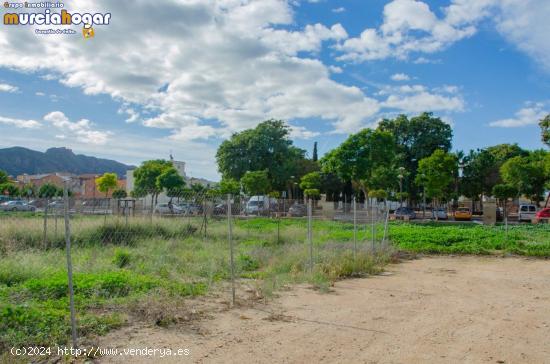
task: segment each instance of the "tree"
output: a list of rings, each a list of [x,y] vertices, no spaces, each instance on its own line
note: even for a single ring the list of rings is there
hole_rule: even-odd
[[[518,191],[516,187],[510,184],[498,184],[493,187],[493,191],[492,192],[493,196],[502,201],[508,200],[508,199],[516,197],[518,195]]]
[[[320,195],[320,191],[317,189],[305,189],[304,191],[304,195],[309,198],[316,199],[318,199]]]
[[[258,171],[267,170],[269,182],[276,190],[283,190],[287,188],[287,183],[291,176],[299,177],[306,173],[299,167],[299,163],[305,159],[305,151],[294,146],[289,138],[290,128],[281,120],[268,120],[259,124],[256,128],[233,134],[230,139],[223,142],[218,149],[216,156],[219,171],[224,179],[232,178],[239,181],[248,171]]]
[[[112,197],[116,199],[123,199],[127,197],[127,193],[124,189],[118,188],[120,189],[115,189],[112,194]]]
[[[229,179],[222,179],[219,185],[219,190],[222,195],[225,195],[230,194],[235,196],[240,194],[240,190],[241,188],[239,182],[231,178],[227,178]]]
[[[527,157],[518,156],[510,159],[503,164],[500,170],[503,180],[507,183],[515,187],[520,193],[525,195],[537,203],[541,201],[547,179],[545,164],[546,164],[547,152],[540,150],[531,152]]]
[[[396,150],[394,142],[394,138],[391,133],[378,130],[364,129],[359,132],[351,135],[342,144],[325,155],[321,161],[324,173],[333,173],[344,181],[352,181],[357,184],[367,198],[369,189],[389,188],[395,185],[395,180],[386,177],[395,173],[395,164]]]
[[[437,150],[450,151],[452,139],[452,128],[438,117],[434,117],[432,113],[425,112],[415,117],[409,118],[405,115],[400,115],[394,119],[385,119],[381,121],[378,127],[379,130],[389,132],[393,134],[394,139],[400,159],[399,165],[405,168],[409,173],[403,180],[403,187],[404,191],[408,191],[411,199],[416,202],[420,192],[415,184],[416,174],[418,168],[418,164],[421,159],[431,156]]]
[[[264,170],[262,171],[249,171],[245,173],[241,180],[241,182],[245,191],[249,196],[258,195],[264,195],[271,189],[268,172]]]
[[[491,195],[493,187],[498,184],[502,183],[502,179],[500,175],[500,167],[509,159],[518,156],[524,156],[529,153],[522,149],[516,144],[500,144],[484,149],[479,149],[476,151],[471,151],[462,160],[464,168],[460,186],[461,192],[466,196],[472,199],[472,202],[479,199],[481,195]]]
[[[541,129],[543,143],[550,147],[550,115],[549,113],[546,117],[541,120],[540,121],[539,125]]]
[[[321,173],[319,172],[310,172],[302,177],[299,185],[301,189],[305,191],[306,190],[314,189],[319,190],[321,187]]]
[[[103,175],[97,178],[96,178],[95,182],[100,192],[105,193],[105,197],[108,197],[110,191],[116,188],[117,186],[118,178],[116,174],[114,173],[104,173]]]
[[[54,185],[49,183],[44,183],[39,189],[38,193],[38,197],[41,198],[50,199],[58,195],[60,190],[58,187]]]
[[[15,197],[20,195],[20,190],[14,184],[9,182],[4,182],[6,183],[0,184],[0,192],[5,195],[12,196],[10,197]]]
[[[164,160],[151,160],[143,162],[141,166],[134,170],[135,187],[133,192],[134,196],[145,196],[148,194],[152,194],[151,211],[152,211],[157,201],[159,195],[162,191],[157,182],[159,176],[168,168],[174,168],[171,162]]]
[[[448,153],[443,150],[436,150],[431,156],[420,160],[415,180],[417,185],[425,187],[426,191],[426,196],[438,200],[445,198],[452,190],[452,185],[457,173],[457,159],[455,155]]]
[[[0,170],[0,185],[1,185],[8,182],[9,181],[7,172],[3,171],[5,170]]]
[[[166,190],[168,195],[170,198],[169,204],[171,205],[173,197],[177,197],[177,194],[181,191],[180,189],[185,186],[185,182],[183,178],[174,167],[169,167],[164,169],[162,173],[157,177],[156,186],[159,191]]]
[[[314,142],[314,146],[313,150],[312,159],[315,163],[316,162],[318,161],[318,151],[317,146],[318,148],[318,143],[316,142]]]

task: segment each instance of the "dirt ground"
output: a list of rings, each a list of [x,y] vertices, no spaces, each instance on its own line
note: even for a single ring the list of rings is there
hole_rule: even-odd
[[[128,327],[103,337],[101,347],[189,349],[191,355],[166,358],[111,356],[101,358],[100,363],[144,362],[179,363],[187,362],[208,363],[511,363],[550,363],[550,261],[515,258],[431,257],[390,265],[384,275],[338,282],[331,293],[319,293],[307,287],[294,287],[267,305],[257,304],[251,307],[221,311],[197,323],[165,329],[154,327]]]

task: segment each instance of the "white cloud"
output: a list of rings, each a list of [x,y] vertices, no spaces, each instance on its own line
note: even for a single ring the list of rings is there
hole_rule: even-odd
[[[339,7],[337,8],[333,8],[332,11],[334,13],[342,13],[346,11],[347,10],[343,7]]]
[[[550,16],[550,1],[544,0],[504,0],[498,3],[501,11],[496,18],[497,28],[508,40],[517,46],[517,48],[529,55],[537,62],[541,64],[550,73],[550,43],[547,38],[550,33],[550,23],[548,20]]]
[[[343,73],[343,69],[340,67],[332,65],[330,65],[329,68],[330,72],[337,74],[339,74]]]
[[[312,131],[307,129],[306,127],[300,126],[295,126],[291,125],[290,128],[290,137],[296,139],[310,139],[318,136],[321,134],[318,132]]]
[[[64,85],[82,88],[86,94],[106,93],[123,103],[138,107],[122,108],[130,120],[143,119],[144,126],[170,129],[174,138],[193,136],[204,138],[214,134],[225,135],[250,127],[267,118],[319,118],[344,132],[364,125],[379,109],[378,101],[354,87],[338,83],[330,78],[332,73],[341,72],[340,68],[327,66],[315,58],[325,42],[343,41],[348,35],[340,24],[330,25],[314,24],[288,30],[283,29],[294,24],[293,8],[288,2],[279,0],[168,1],[161,6],[146,0],[136,0],[130,8],[115,0],[76,0],[65,5],[80,12],[109,10],[115,20],[107,27],[97,26],[95,38],[84,46],[72,37],[36,37],[31,27],[19,27],[0,34],[0,66],[29,71],[40,70],[50,79],[58,78]],[[144,118],[135,116],[138,108],[152,110],[156,117]],[[205,127],[203,120],[216,120],[215,126]],[[138,29],[140,37],[128,37]],[[147,24],[143,23],[143,14],[147,14]],[[96,57],[100,49],[102,56]]]
[[[387,98],[381,103],[383,108],[396,109],[406,113],[418,113],[426,111],[460,112],[464,110],[465,102],[462,97],[458,92],[458,88],[454,86],[447,86],[436,88],[429,88],[425,86],[416,84],[417,85],[384,86],[377,94]],[[455,91],[451,94],[449,90]]]
[[[336,47],[343,54],[338,58],[345,61],[359,62],[389,58],[408,59],[412,53],[432,54],[446,48],[456,42],[474,35],[481,21],[489,22],[509,41],[543,66],[546,70],[550,71],[550,43],[547,36],[550,32],[550,24],[547,20],[550,15],[550,1],[546,0],[452,0],[448,6],[441,8],[442,16],[437,16],[424,1],[414,0],[394,0],[385,5],[383,24],[378,28],[367,28],[357,37],[348,38]],[[413,62],[417,64],[439,63],[439,60],[432,60],[420,55]]]
[[[64,113],[60,111],[54,111],[44,116],[44,121],[50,122],[52,126],[53,126],[63,133],[55,137],[64,139],[68,137],[73,137],[79,142],[87,144],[104,145],[109,141],[109,137],[113,133],[106,131],[93,130],[93,124],[85,118],[75,122],[70,121]]]
[[[493,127],[501,127],[508,128],[521,127],[538,124],[540,120],[544,118],[549,112],[544,103],[535,103],[527,102],[523,108],[516,112],[514,118],[503,119],[491,122],[489,125]]]
[[[29,129],[36,129],[41,127],[41,125],[38,121],[32,120],[17,119],[13,118],[6,117],[0,116],[0,124],[10,125],[16,127],[16,128]]]
[[[400,59],[406,59],[412,53],[433,53],[442,49],[459,40],[472,36],[477,31],[475,26],[484,16],[484,12],[462,14],[464,7],[470,6],[470,0],[454,0],[451,6],[443,9],[445,16],[441,19],[434,14],[427,4],[421,1],[411,0],[394,0],[384,6],[384,22],[378,29],[372,28],[367,28],[357,37],[347,39],[336,47],[343,53],[338,59],[357,62],[382,59],[393,57]],[[485,4],[485,0],[479,1]]]
[[[128,115],[127,122],[141,122],[145,127],[166,129],[169,139],[175,141],[225,137],[234,132],[253,127],[262,120],[276,118],[292,121],[299,118],[316,118],[331,125],[335,133],[349,133],[371,124],[382,108],[410,110],[413,102],[418,101],[429,110],[458,110],[462,100],[457,96],[449,97],[430,90],[390,90],[381,101],[357,87],[337,82],[330,77],[343,70],[339,67],[326,65],[318,59],[318,53],[325,44],[348,43],[348,34],[341,24],[328,25],[314,24],[296,28],[292,4],[282,0],[213,0],[208,2],[196,0],[168,0],[161,5],[145,0],[135,0],[130,8],[117,0],[75,0],[66,4],[67,10],[77,9],[81,12],[108,11],[114,15],[110,26],[97,26],[95,38],[84,44],[73,37],[36,37],[32,27],[17,27],[8,32],[0,32],[0,66],[27,71],[40,71],[47,80],[57,79],[69,87],[79,87],[87,94],[108,94],[121,103],[120,113]],[[383,30],[370,30],[365,33],[365,40],[372,43],[384,57],[391,53],[397,44],[412,45],[411,40],[399,43],[397,37],[407,30],[429,29],[432,34],[439,34],[442,21],[422,8],[401,0],[395,3],[414,7],[418,19],[409,19],[401,10],[390,7],[385,12],[388,21]],[[106,143],[110,133],[95,130],[90,124],[81,123],[79,134],[74,130],[69,134],[89,143]],[[66,121],[65,129],[80,122]],[[463,25],[454,25],[453,32],[460,32]],[[127,36],[138,29],[139,37]]]
[[[41,97],[45,96],[47,95],[43,92],[36,92],[35,95]]]
[[[2,92],[15,93],[19,91],[18,87],[11,85],[3,83],[0,83],[0,92]]]
[[[408,74],[400,73],[398,73],[391,76],[391,80],[396,81],[408,81],[410,80],[410,76],[406,75]]]
[[[128,104],[124,103],[118,110],[117,113],[120,114],[125,114],[128,116],[125,121],[128,123],[132,123],[137,121],[140,117],[140,113]]]

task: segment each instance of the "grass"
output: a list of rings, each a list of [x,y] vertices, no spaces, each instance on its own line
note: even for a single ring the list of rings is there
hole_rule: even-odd
[[[439,225],[433,224],[396,224],[391,227],[391,233],[390,237],[396,247],[402,250],[420,253],[441,254],[478,254],[482,255],[495,254],[512,254],[550,258],[550,228],[549,224],[531,225],[511,225],[507,234],[504,226],[500,225],[493,227],[473,224]]]
[[[74,217],[71,223],[75,300],[79,336],[91,337],[105,333],[135,319],[149,320],[161,326],[180,321],[181,310],[176,310],[186,298],[226,288],[230,275],[229,252],[226,220],[210,220],[206,237],[200,231],[202,220],[198,218],[160,219],[132,218],[127,226],[124,221],[113,218],[105,222],[102,216]],[[64,231],[64,222],[59,218],[56,229],[53,218],[48,221],[45,244],[43,238],[43,218],[26,215],[22,217],[5,216],[0,219],[0,354],[13,346],[33,345],[50,346],[65,344],[70,336]],[[347,277],[378,273],[389,259],[387,253],[369,254],[366,249],[359,250],[354,258],[349,238],[330,235],[336,225],[324,222],[315,242],[314,253],[315,264],[312,272],[309,263],[309,251],[305,243],[305,220],[275,220],[260,218],[251,220],[236,220],[234,226],[236,276],[243,282],[255,288],[258,297],[268,298],[283,287],[295,283],[309,283],[321,290],[328,290],[335,280]]]
[[[106,221],[100,216],[74,217],[71,224],[75,298],[79,336],[101,335],[134,319],[149,320],[159,325],[166,325],[183,320],[181,304],[187,298],[225,289],[230,276],[229,252],[226,219],[209,221],[206,238],[201,231],[202,218],[160,219],[132,218],[128,224],[113,217]],[[355,243],[353,225],[341,222],[317,220],[313,222],[314,265],[311,271],[305,219],[256,219],[234,220],[235,270],[240,281],[255,288],[257,297],[268,298],[288,284],[307,283],[322,291],[327,291],[336,280],[379,273],[390,260],[390,249],[380,244],[385,231],[381,223],[375,226],[376,245],[372,243],[372,226],[359,225]],[[64,224],[60,219],[56,231],[54,219],[49,219],[45,245],[43,238],[43,219],[39,216],[26,215],[22,217],[0,216],[0,353],[13,346],[32,345],[52,346],[66,343],[70,336],[65,255]],[[507,235],[503,226],[487,227],[470,224],[447,225],[390,223],[388,237],[397,249],[411,252],[437,254],[515,254],[550,258],[550,230],[548,225],[527,225],[511,226]]]

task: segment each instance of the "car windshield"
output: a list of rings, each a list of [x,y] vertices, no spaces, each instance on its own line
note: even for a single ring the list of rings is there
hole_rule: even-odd
[[[467,208],[459,208],[458,211],[461,212],[469,212],[469,209]]]
[[[263,206],[263,202],[261,201],[250,201],[249,204],[251,206]]]

